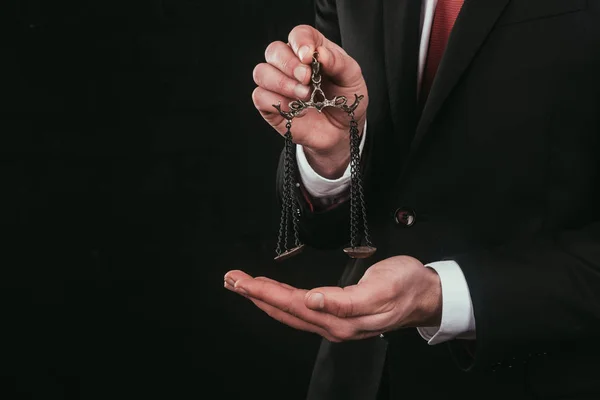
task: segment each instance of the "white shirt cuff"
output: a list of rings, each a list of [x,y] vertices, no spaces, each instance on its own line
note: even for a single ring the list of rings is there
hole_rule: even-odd
[[[328,179],[323,177],[316,173],[310,165],[306,157],[304,150],[302,146],[296,146],[296,154],[298,170],[301,182],[308,193],[315,199],[331,199],[344,193],[350,187],[350,176],[351,172],[349,164],[344,173],[339,179]],[[363,150],[366,136],[366,121],[365,124],[359,148],[361,155]]]
[[[438,327],[425,327],[417,328],[419,333],[430,345],[434,345],[455,339],[464,339],[473,340],[476,336],[476,329],[472,303],[468,286],[463,273],[459,265],[454,261],[442,261],[429,264],[425,266],[435,270],[438,274],[440,278],[442,291],[442,312],[441,325]]]

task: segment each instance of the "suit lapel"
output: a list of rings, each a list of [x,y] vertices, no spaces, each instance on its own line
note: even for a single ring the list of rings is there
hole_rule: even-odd
[[[468,67],[491,30],[496,21],[510,0],[466,0],[456,22],[428,98],[423,110],[411,147],[409,161],[413,158],[419,146],[428,132],[431,125],[444,103],[459,80]]]
[[[412,122],[413,130],[416,123],[416,105],[420,20],[421,0],[383,0],[383,20],[386,75],[389,89],[390,110],[396,134],[407,134],[400,131],[407,129],[406,120],[402,116],[415,116]]]

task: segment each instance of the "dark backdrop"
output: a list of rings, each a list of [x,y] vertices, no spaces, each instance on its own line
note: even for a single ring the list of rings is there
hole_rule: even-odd
[[[272,262],[279,212],[275,196],[274,175],[282,140],[263,122],[251,101],[253,66],[262,60],[265,48],[271,40],[286,40],[288,31],[298,23],[313,23],[312,2],[164,0],[6,1],[0,5],[0,43],[3,53],[0,80],[0,225],[1,347],[0,366],[2,399],[231,399],[244,398],[303,399],[320,338],[283,326],[269,319],[246,300],[223,290],[223,274],[234,267],[256,275],[265,275],[303,287],[335,283],[345,257],[339,252],[310,251],[282,265]]]

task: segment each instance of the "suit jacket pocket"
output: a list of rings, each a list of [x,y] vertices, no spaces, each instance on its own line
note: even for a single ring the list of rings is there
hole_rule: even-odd
[[[507,7],[498,21],[497,26],[504,26],[547,18],[555,17],[580,11],[586,9],[588,0],[512,0]]]

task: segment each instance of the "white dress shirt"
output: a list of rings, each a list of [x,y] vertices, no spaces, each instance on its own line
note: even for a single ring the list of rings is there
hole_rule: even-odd
[[[438,273],[441,282],[443,305],[441,322],[440,326],[418,328],[418,332],[431,345],[440,343],[457,338],[464,339],[474,339],[476,330],[472,303],[468,286],[460,266],[455,261],[442,261],[431,263],[425,266],[433,269]],[[311,167],[304,153],[302,146],[296,146],[297,163],[301,182],[308,193],[319,203],[328,203],[337,202],[339,196],[346,194],[350,183],[350,165],[346,169],[344,174],[338,179],[327,179],[317,174]],[[424,0],[421,16],[421,33],[419,57],[418,90],[420,90],[428,49],[430,34],[435,10],[438,0]],[[363,148],[367,131],[367,124],[365,124],[360,146],[361,153]]]

